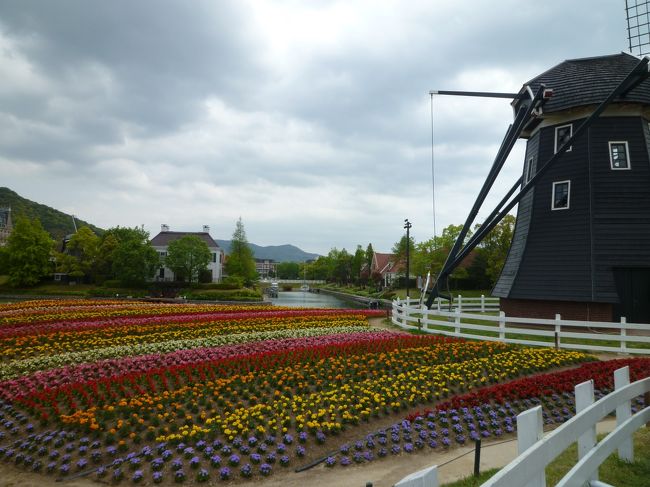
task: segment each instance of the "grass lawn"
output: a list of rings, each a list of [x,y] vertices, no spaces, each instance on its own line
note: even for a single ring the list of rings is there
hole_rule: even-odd
[[[599,469],[599,480],[618,487],[648,487],[650,476],[650,429],[642,428],[634,434],[634,445],[635,461],[629,464],[618,459],[616,453],[609,456]],[[555,486],[577,462],[577,444],[573,444],[546,467],[546,486]],[[477,478],[469,477],[444,485],[444,487],[477,487],[497,473],[500,469],[491,469],[484,472]],[[606,435],[599,435],[599,441]]]

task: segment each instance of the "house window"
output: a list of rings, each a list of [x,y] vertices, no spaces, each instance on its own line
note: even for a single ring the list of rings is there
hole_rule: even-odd
[[[159,270],[159,277],[160,279],[164,279],[164,277],[165,273],[164,268],[161,267]]]
[[[552,210],[569,209],[570,191],[570,181],[561,181],[559,182],[554,182],[552,192]]]
[[[610,162],[611,169],[616,170],[622,169],[623,170],[630,169],[629,149],[627,141],[614,141],[609,143]]]
[[[217,262],[217,254],[213,252],[212,255],[212,262],[215,263]]]
[[[560,148],[572,137],[572,123],[567,125],[561,126],[555,128],[555,148],[554,152],[557,153]],[[565,152],[569,152],[572,150],[572,146],[569,146]]]

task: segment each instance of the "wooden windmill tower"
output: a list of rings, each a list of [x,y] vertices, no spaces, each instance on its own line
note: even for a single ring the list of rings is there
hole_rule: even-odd
[[[501,306],[507,315],[551,317],[557,312],[567,319],[610,320],[624,316],[630,321],[650,321],[650,83],[647,79],[647,62],[625,53],[616,55],[564,61],[528,82],[524,88],[535,90],[542,85],[552,87],[554,95],[544,105],[542,112],[525,126],[520,136],[528,139],[522,177],[524,188],[541,168],[539,164],[561,154],[519,202],[516,226],[509,254],[493,294],[502,298]],[[623,91],[609,102],[600,116],[583,125],[594,112],[621,83],[627,74],[636,70],[640,73],[636,85]],[[578,128],[582,128],[580,136],[566,144]]]
[[[510,316],[552,317],[558,312],[566,319],[607,321],[625,316],[629,322],[650,322],[650,87],[648,59],[622,54],[564,61],[524,84],[519,93],[495,95],[511,98],[515,119],[506,135],[485,183],[427,301],[429,308],[437,296],[443,295],[446,280],[454,269],[483,238],[517,203],[517,221],[509,254],[492,295],[501,297],[501,308]],[[517,138],[527,139],[526,154],[521,176],[470,240],[466,236]],[[431,92],[445,94],[460,94],[449,92]]]

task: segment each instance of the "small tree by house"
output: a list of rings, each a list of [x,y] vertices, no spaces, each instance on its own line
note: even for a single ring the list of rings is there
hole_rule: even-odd
[[[8,239],[6,250],[5,266],[9,277],[9,283],[13,286],[32,286],[37,284],[45,277],[51,274],[53,267],[51,260],[54,243],[49,234],[43,228],[38,219],[31,220],[20,216],[16,221],[12,232]]]
[[[236,224],[236,227],[231,240],[230,252],[226,261],[225,267],[226,273],[230,276],[239,277],[243,279],[245,284],[249,285],[256,280],[257,275],[253,253],[248,243],[243,223],[240,216]]]
[[[186,235],[179,239],[174,241],[169,244],[165,261],[165,265],[173,271],[177,279],[180,278],[189,282],[198,282],[201,272],[206,269],[211,259],[211,253],[207,245],[202,239],[195,235]]]

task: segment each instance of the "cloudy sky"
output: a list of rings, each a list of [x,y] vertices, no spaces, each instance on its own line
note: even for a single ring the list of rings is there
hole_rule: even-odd
[[[371,242],[377,251],[388,251],[403,233],[403,218],[409,218],[417,242],[433,236],[433,186],[435,190],[436,229],[463,222],[485,177],[513,114],[507,100],[434,97],[434,148],[435,186],[432,181],[430,89],[516,91],[529,79],[565,59],[616,53],[628,49],[623,0],[528,0],[328,1],[270,0],[200,1],[172,0],[50,1],[4,0],[0,3],[0,183],[25,197],[74,214],[101,227],[143,225],[154,236],[165,222],[174,230],[198,230],[207,223],[214,238],[229,239],[240,215],[250,241],[262,245],[294,244],[309,252],[326,253],[332,247],[351,249]],[[498,182],[495,203],[519,174],[523,160],[520,142]]]

